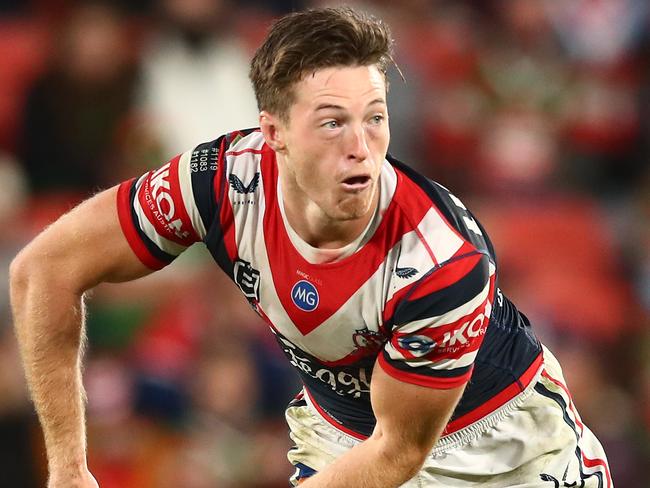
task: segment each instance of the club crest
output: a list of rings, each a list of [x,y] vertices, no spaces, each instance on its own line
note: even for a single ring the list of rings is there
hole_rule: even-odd
[[[359,350],[370,353],[377,352],[383,347],[385,340],[384,336],[379,331],[372,331],[365,327],[362,329],[357,329],[353,336],[353,341]]]

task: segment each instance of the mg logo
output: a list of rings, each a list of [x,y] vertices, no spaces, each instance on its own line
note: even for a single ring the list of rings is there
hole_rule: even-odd
[[[315,287],[309,282],[305,280],[301,280],[294,285],[291,291],[291,297],[294,304],[300,309],[307,312],[310,312],[316,309],[319,303],[319,296]]]

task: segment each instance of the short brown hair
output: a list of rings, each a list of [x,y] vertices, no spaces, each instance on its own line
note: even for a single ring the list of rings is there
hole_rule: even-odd
[[[281,18],[274,23],[264,41],[253,57],[249,75],[253,85],[259,109],[275,113],[286,120],[290,106],[294,101],[294,95],[291,89],[293,84],[301,80],[305,74],[324,68],[338,66],[359,66],[376,65],[385,76],[388,65],[394,64],[392,57],[393,41],[388,27],[381,21],[371,16],[357,12],[348,7],[312,9],[287,15]]]

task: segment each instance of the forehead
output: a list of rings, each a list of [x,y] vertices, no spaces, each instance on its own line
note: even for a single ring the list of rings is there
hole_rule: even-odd
[[[380,98],[385,99],[386,85],[385,77],[375,65],[368,66],[347,66],[324,68],[306,75],[294,85],[294,91],[296,98],[296,104],[306,108],[314,108],[323,103],[331,103],[345,107],[355,103],[363,103]]]

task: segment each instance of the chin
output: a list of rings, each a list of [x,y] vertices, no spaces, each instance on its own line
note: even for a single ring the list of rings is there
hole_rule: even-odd
[[[366,214],[360,211],[358,212],[346,212],[340,211],[336,217],[336,220],[343,221],[350,221],[357,220],[363,217]]]
[[[336,220],[356,220],[364,217],[368,214],[372,200],[366,201],[366,199],[356,198],[340,203],[336,210]]]

